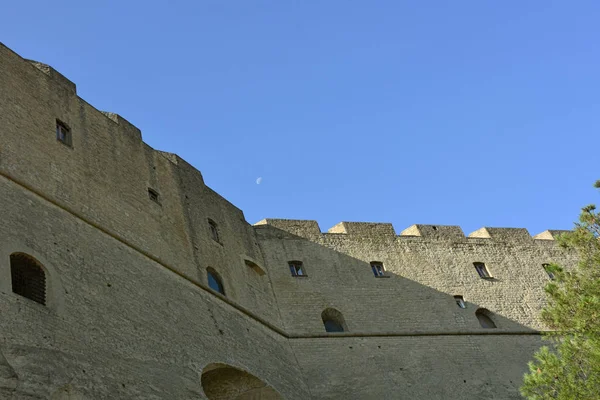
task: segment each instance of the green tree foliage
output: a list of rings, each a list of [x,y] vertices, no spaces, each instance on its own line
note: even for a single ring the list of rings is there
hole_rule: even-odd
[[[529,372],[525,374],[521,394],[529,400],[559,399],[564,400],[600,400],[600,215],[593,204],[583,208],[574,231],[560,236],[559,242],[562,247],[578,252],[579,262],[575,269],[564,269],[560,266],[552,264],[548,269],[554,274],[554,278],[545,289],[549,302],[542,313],[542,319],[552,331],[544,335],[552,344],[540,349],[529,364]],[[596,181],[595,187],[600,189],[600,181]]]

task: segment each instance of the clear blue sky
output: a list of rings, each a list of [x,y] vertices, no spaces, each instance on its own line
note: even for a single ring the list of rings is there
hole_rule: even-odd
[[[1,8],[0,40],[24,57],[50,64],[77,84],[79,95],[101,110],[117,112],[141,129],[145,141],[155,148],[176,153],[202,171],[206,183],[242,209],[251,224],[265,217],[318,220],[323,231],[342,220],[392,222],[398,232],[415,223],[460,225],[467,234],[481,226],[526,227],[533,235],[549,228],[569,230],[582,205],[600,200],[592,184],[600,175],[598,148],[600,119],[600,1],[493,1],[489,0],[439,1],[302,1],[282,0],[260,1],[11,1]]]

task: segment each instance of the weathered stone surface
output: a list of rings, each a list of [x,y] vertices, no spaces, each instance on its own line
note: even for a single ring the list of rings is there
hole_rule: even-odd
[[[267,219],[253,226],[245,221],[242,211],[205,185],[202,174],[176,155],[154,150],[142,141],[140,130],[117,114],[98,111],[76,95],[76,86],[49,66],[25,60],[0,44],[0,328],[0,399],[279,399],[516,399],[527,361],[540,345],[539,331],[544,329],[539,317],[548,278],[541,265],[554,260],[570,267],[577,259],[557,247],[554,240],[559,231],[548,231],[532,238],[525,229],[483,228],[466,237],[457,226],[413,225],[398,235],[390,223],[342,222],[323,234],[316,221]],[[46,307],[12,292],[10,257],[15,251],[29,254],[42,264],[46,275]],[[325,333],[321,314],[328,307],[342,313],[347,333]],[[208,286],[206,270],[210,267],[222,278],[225,296],[214,293]],[[56,141],[56,120],[71,128],[72,147]],[[479,307],[489,310],[497,329],[483,329],[474,314]],[[291,277],[288,261],[301,261],[306,276]],[[472,263],[484,262],[493,278],[481,280]],[[370,262],[384,263],[386,280],[374,277]],[[208,220],[216,222],[218,241],[214,241]],[[458,308],[454,295],[463,296],[467,308]],[[150,200],[149,189],[159,197]]]

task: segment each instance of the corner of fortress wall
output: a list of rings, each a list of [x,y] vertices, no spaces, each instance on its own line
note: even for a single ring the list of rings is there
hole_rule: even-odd
[[[70,80],[51,66],[47,64],[34,60],[23,58],[8,47],[0,42],[0,56],[7,56],[6,59],[16,59],[28,64],[33,68],[43,74],[46,78],[46,86],[57,92],[60,92],[60,96],[65,98],[76,97],[80,102],[84,103],[91,108],[96,109],[84,100],[77,96],[77,91],[76,84]],[[117,125],[119,130],[123,133],[132,136],[141,142],[142,138],[140,129],[135,126],[121,116],[115,113],[97,110]],[[66,123],[69,125],[67,121],[61,121]]]
[[[499,242],[530,243],[534,240],[555,241],[561,233],[570,232],[566,230],[547,230],[532,237],[525,228],[505,228],[483,227],[465,236],[462,229],[458,226],[432,225],[415,224],[405,229],[397,236],[392,223],[352,222],[341,222],[322,233],[316,220],[311,220],[271,219],[267,218],[255,223],[255,227],[269,226],[308,239],[313,239],[322,235],[333,234],[345,235],[362,238],[372,238],[393,237],[401,240],[407,238],[419,238],[429,240],[463,241],[470,239],[488,239]]]
[[[145,253],[164,263],[177,266],[178,271],[189,277],[198,274],[193,265],[185,259],[197,243],[192,243],[196,231],[202,232],[207,217],[216,220],[223,229],[228,228],[240,232],[252,232],[240,209],[206,186],[201,172],[175,154],[156,150],[143,141],[141,130],[117,113],[99,110],[78,96],[75,84],[47,64],[25,59],[0,43],[0,94],[7,94],[0,97],[0,123],[4,127],[0,132],[3,141],[0,174],[35,193]],[[58,143],[54,133],[56,120],[66,125],[72,132],[72,145],[68,146]],[[148,202],[148,189],[154,190],[160,194],[160,207]],[[253,252],[252,239],[244,236],[245,252]],[[19,131],[23,133],[18,140],[11,140]]]

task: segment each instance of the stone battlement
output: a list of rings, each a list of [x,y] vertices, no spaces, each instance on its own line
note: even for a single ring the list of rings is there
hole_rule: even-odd
[[[337,234],[368,238],[395,237],[399,239],[412,238],[421,238],[429,240],[445,240],[456,241],[472,239],[490,239],[495,241],[528,243],[534,240],[555,240],[562,233],[569,232],[565,230],[546,230],[532,237],[526,228],[510,228],[482,227],[466,236],[460,226],[415,224],[405,229],[398,235],[391,223],[356,222],[341,222],[330,228],[325,232],[321,231],[317,221],[311,220],[271,219],[267,218],[253,225],[258,227],[267,225],[301,237],[314,238],[322,235]]]
[[[156,150],[144,143],[139,129],[117,114],[97,110],[78,96],[75,84],[48,65],[24,59],[0,44],[0,296],[1,320],[0,368],[6,372],[4,383],[0,382],[0,398],[223,399],[383,399],[391,398],[470,399],[514,399],[528,359],[539,344],[538,332],[545,329],[539,315],[544,303],[543,288],[551,278],[544,265],[553,261],[568,267],[576,264],[576,255],[557,246],[555,240],[564,231],[548,230],[532,237],[526,229],[484,227],[466,235],[459,226],[415,224],[397,232],[391,223],[341,222],[323,232],[315,220],[266,219],[250,226],[242,211],[206,185],[201,172],[176,155]],[[36,292],[35,299],[12,284],[24,261],[38,273],[21,275]]]

